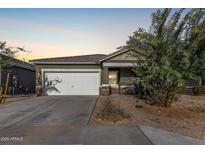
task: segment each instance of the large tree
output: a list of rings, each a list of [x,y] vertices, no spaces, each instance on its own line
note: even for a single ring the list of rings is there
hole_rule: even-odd
[[[132,36],[130,36],[125,47],[130,50],[133,51],[133,55],[137,58],[135,71],[141,78],[141,82],[147,90],[149,95],[148,99],[150,103],[156,103],[160,104],[164,106],[170,106],[176,94],[179,87],[183,85],[185,80],[190,79],[200,79],[204,77],[205,73],[205,9],[193,9],[189,10],[183,9],[179,9],[173,12],[171,9],[159,9],[152,14],[152,22],[149,31],[144,30],[143,28],[139,28]]]
[[[18,47],[14,47],[8,46],[6,42],[4,42],[0,41],[0,70],[4,70],[3,71],[10,66],[12,58],[16,58],[15,57],[18,52],[27,52],[24,48]]]

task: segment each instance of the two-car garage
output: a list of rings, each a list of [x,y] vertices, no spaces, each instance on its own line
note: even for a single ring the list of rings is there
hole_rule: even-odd
[[[46,82],[51,83],[53,82],[53,85],[51,84],[48,85],[52,87],[50,88],[48,87],[46,92],[48,96],[49,95],[99,95],[100,79],[100,70],[98,69],[43,69],[44,80],[46,79],[45,83]],[[54,82],[57,81],[59,82]]]
[[[101,82],[101,63],[98,61],[108,56],[103,54],[94,54],[90,55],[84,55],[64,57],[59,57],[40,59],[32,60],[31,62],[36,65],[36,92],[38,96],[45,95],[99,95],[99,90]]]

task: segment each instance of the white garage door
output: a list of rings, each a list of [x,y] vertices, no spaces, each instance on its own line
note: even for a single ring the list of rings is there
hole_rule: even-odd
[[[46,83],[50,83],[48,87],[47,88],[47,95],[99,95],[100,78],[100,74],[99,71],[75,71],[66,71],[62,72],[58,71],[60,72],[45,72],[45,76],[47,79],[45,80],[49,81]]]

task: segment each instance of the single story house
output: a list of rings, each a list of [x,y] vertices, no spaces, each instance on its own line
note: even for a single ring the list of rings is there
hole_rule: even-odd
[[[112,53],[108,55],[101,54],[87,55],[67,57],[63,57],[40,59],[33,60],[29,61],[36,65],[36,83],[37,95],[100,95],[98,94],[132,93],[133,91],[132,83],[136,80],[136,73],[134,73],[133,69],[136,58],[130,55],[130,51],[124,50],[119,50],[119,51]],[[199,81],[187,81],[186,86],[195,86],[199,84]]]
[[[29,61],[36,64],[37,94],[42,93],[45,95],[99,95],[100,93],[99,87],[105,87],[108,85],[112,85],[113,88],[112,93],[119,93],[119,84],[121,87],[126,86],[133,82],[136,76],[132,69],[135,58],[131,56],[128,52],[129,51],[121,50],[118,51],[108,55],[101,54],[87,55],[67,57],[63,57],[40,59],[33,60]]]
[[[5,70],[0,70],[0,88],[3,93],[4,90],[6,85],[7,73],[9,72],[10,75],[9,76],[8,89],[7,94],[11,95],[22,94],[35,93],[36,89],[36,74],[35,65],[13,58],[11,60],[10,66]],[[7,57],[4,55],[0,54],[0,60]]]

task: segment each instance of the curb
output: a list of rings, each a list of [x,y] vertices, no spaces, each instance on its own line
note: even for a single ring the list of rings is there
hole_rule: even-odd
[[[154,144],[145,134],[139,126],[138,125],[136,126],[139,130],[145,137],[153,146]]]
[[[100,96],[98,96],[96,100],[92,110],[89,116],[89,118],[87,124],[88,126],[90,122],[95,109]]]

